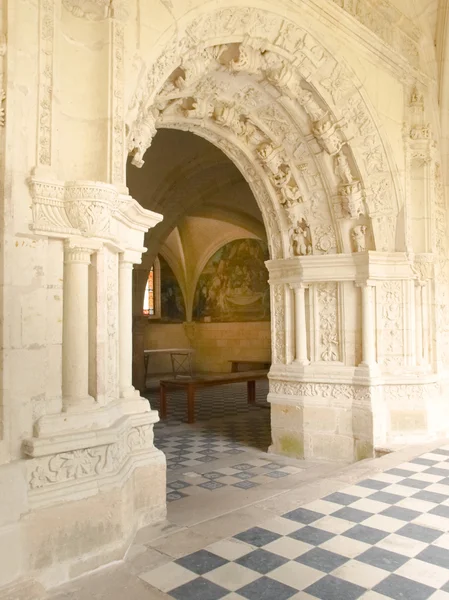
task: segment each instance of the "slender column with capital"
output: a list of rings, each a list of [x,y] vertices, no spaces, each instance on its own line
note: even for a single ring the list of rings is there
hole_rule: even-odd
[[[362,361],[359,366],[371,368],[373,367],[377,367],[375,345],[375,325],[373,299],[373,287],[367,283],[361,286],[362,304]]]
[[[305,289],[303,285],[299,284],[294,286],[295,306],[295,363],[300,364],[305,366],[309,364],[307,353],[307,331],[306,322],[305,299]]]
[[[119,375],[120,397],[125,398],[131,398],[135,399],[138,394],[132,384],[132,368],[133,346],[132,323],[132,285],[133,263],[125,253],[120,255],[119,270]]]
[[[94,405],[94,399],[88,394],[89,352],[89,322],[88,271],[93,250],[75,245],[69,240],[65,243],[64,254],[63,321],[62,373],[63,407],[65,411],[82,409]]]

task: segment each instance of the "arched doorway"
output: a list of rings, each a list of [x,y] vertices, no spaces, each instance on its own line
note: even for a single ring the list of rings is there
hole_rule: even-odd
[[[266,263],[269,253],[262,216],[250,188],[234,164],[217,148],[201,137],[184,131],[166,129],[161,131],[148,151],[146,163],[140,171],[129,165],[127,178],[130,192],[144,208],[167,215],[148,235],[144,243],[148,249],[140,265],[134,266],[134,321],[139,324],[144,336],[134,335],[135,357],[141,362],[143,351],[147,352],[144,393],[153,409],[160,410],[160,380],[173,378],[170,349],[178,349],[177,357],[182,356],[183,349],[191,351],[190,358],[182,359],[184,368],[190,362],[194,376],[217,376],[232,379],[237,371],[266,370],[271,362],[270,293]],[[260,476],[258,481],[243,483],[244,477],[253,478],[257,473],[236,471],[233,479],[228,471],[238,464],[263,464],[256,451],[266,452],[271,444],[269,406],[267,402],[268,382],[264,379],[256,382],[254,403],[248,402],[246,381],[197,389],[193,425],[188,425],[187,389],[169,391],[168,415],[155,426],[155,445],[166,453],[168,474],[167,500],[172,502],[193,492],[224,487],[223,480],[244,489],[272,482],[276,474]],[[194,475],[196,487],[187,485]],[[273,463],[268,456],[265,463]]]
[[[134,166],[142,166],[145,152],[158,128],[174,128],[194,132],[215,144],[234,162],[251,187],[263,217],[272,259],[269,263],[272,313],[272,360],[270,396],[273,450],[288,455],[353,460],[372,455],[378,424],[373,421],[371,384],[379,374],[374,347],[374,307],[370,251],[393,251],[402,248],[403,240],[395,240],[398,210],[394,172],[370,110],[353,75],[308,34],[285,20],[280,23],[281,34],[271,41],[260,41],[267,14],[245,8],[243,18],[253,23],[251,36],[238,36],[239,20],[230,19],[227,11],[217,11],[212,18],[187,26],[186,39],[173,41],[173,48],[181,48],[183,57],[169,51],[171,41],[156,67],[143,78],[133,98],[128,120],[129,148]],[[329,430],[323,430],[323,415],[331,415]],[[408,268],[404,265],[404,279],[409,277]],[[375,278],[383,276],[378,268]]]

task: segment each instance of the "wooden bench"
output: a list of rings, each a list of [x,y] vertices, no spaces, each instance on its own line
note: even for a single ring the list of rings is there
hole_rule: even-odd
[[[243,366],[250,367],[249,371],[268,370],[271,366],[271,361],[264,361],[244,360],[240,359],[238,360],[230,360],[231,366],[231,372],[241,372],[239,367],[243,365]]]
[[[196,377],[181,379],[165,379],[160,381],[160,416],[162,420],[167,417],[167,390],[170,388],[183,388],[187,390],[187,395],[188,423],[194,423],[195,419],[195,395],[197,388],[210,387],[245,382],[247,383],[247,399],[249,404],[254,404],[256,400],[256,390],[255,386],[256,380],[266,379],[268,372],[259,370],[247,372],[197,376]]]

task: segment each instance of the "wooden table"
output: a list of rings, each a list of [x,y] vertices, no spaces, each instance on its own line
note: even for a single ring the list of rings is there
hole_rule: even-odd
[[[145,376],[147,376],[147,372],[148,368],[150,354],[170,354],[170,356],[177,354],[186,354],[190,355],[194,354],[195,350],[191,348],[164,348],[162,349],[150,349],[144,350],[144,356]],[[175,375],[175,373],[172,374]]]
[[[179,379],[169,379],[160,381],[160,416],[163,420],[167,415],[167,390],[170,388],[183,388],[187,390],[188,423],[194,423],[195,419],[195,394],[197,388],[218,386],[244,382],[247,382],[247,399],[249,404],[254,404],[256,400],[256,380],[266,379],[268,371],[258,370],[254,371],[235,373],[228,373],[213,375],[206,375],[189,378]]]
[[[265,370],[269,370],[271,366],[271,361],[260,361],[244,360],[241,359],[237,360],[230,360],[231,366],[231,372],[241,372],[238,367],[241,365],[245,365],[249,366],[251,371]]]

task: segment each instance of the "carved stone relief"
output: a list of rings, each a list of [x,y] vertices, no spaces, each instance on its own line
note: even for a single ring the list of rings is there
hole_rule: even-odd
[[[286,349],[286,337],[285,314],[285,291],[283,285],[272,286],[272,298],[273,308],[272,312],[273,316],[272,320],[273,338],[274,342],[272,345],[274,351],[273,362],[275,363],[284,363],[286,357],[285,353]]]
[[[54,14],[55,8],[54,0],[43,0],[40,16],[39,67],[40,71],[39,78],[39,95],[38,136],[38,164],[47,167],[51,166],[52,156],[52,131],[53,109],[53,61],[54,39],[55,18]]]
[[[249,144],[255,159],[264,160],[255,151],[258,145],[269,144],[274,151],[281,142],[284,149],[293,152],[303,144],[298,130],[296,145],[292,133],[297,125],[290,127],[289,138],[284,135],[289,119],[279,111],[278,104],[272,100],[263,108],[256,108],[253,121],[250,115],[242,113],[243,88],[256,100],[252,103],[258,105],[268,84],[278,88],[281,103],[289,103],[290,118],[301,110],[309,120],[312,134],[324,152],[347,160],[352,181],[348,183],[343,163],[338,169],[342,177],[336,208],[338,218],[356,218],[365,213],[365,200],[370,214],[391,216],[397,209],[384,148],[369,109],[360,95],[349,71],[344,65],[340,65],[308,34],[291,23],[271,14],[249,8],[225,9],[206,15],[187,28],[187,38],[169,44],[132,99],[129,116],[141,113],[137,120],[130,121],[129,147],[135,154],[135,163],[140,162],[158,123],[171,110],[171,118],[176,111],[185,108],[184,118],[201,121],[206,128],[215,123],[233,132],[241,143]],[[290,155],[285,157],[273,172],[273,163],[265,164],[269,179],[287,213],[289,223],[294,224],[303,217],[310,221],[309,207],[302,206],[304,181]],[[230,83],[225,83],[223,69],[235,74],[235,81],[253,74],[264,81],[264,88],[258,89],[258,84],[245,84],[241,91],[230,97]],[[394,236],[384,236],[381,228],[373,229],[376,249],[390,247]],[[201,42],[208,59],[200,59],[201,67],[187,67],[200,52],[196,47]],[[151,107],[162,110],[149,128],[145,121]],[[218,88],[205,73],[221,72]],[[346,136],[349,114],[352,118],[349,131],[358,135],[354,143]],[[315,89],[322,90],[331,105],[326,106],[310,84],[311,80]],[[245,43],[233,42],[225,47],[226,37],[232,33],[234,41],[240,34]],[[284,52],[291,53],[294,46],[299,52],[295,57],[295,66]],[[387,200],[383,204],[379,188],[388,187]],[[206,41],[219,38],[223,42],[208,47]],[[196,105],[184,106],[189,97],[195,100]],[[368,176],[375,176],[372,182],[360,175],[361,171]],[[176,95],[183,99],[181,104],[172,102]],[[277,53],[277,46],[283,51],[283,55]],[[267,51],[268,41],[273,46]],[[192,76],[185,75],[189,68]]]
[[[312,238],[311,240],[310,228],[305,219],[301,219],[303,220],[297,222],[296,227],[294,227],[291,233],[291,240],[292,252],[293,256],[304,256],[309,255],[313,253]]]
[[[381,321],[379,325],[380,335],[380,363],[389,368],[399,367],[404,365],[404,341],[403,302],[402,281],[383,281],[379,287],[379,304],[381,312]]]
[[[153,429],[152,425],[147,424],[134,427],[123,433],[115,443],[63,452],[40,458],[33,459],[29,464],[28,486],[34,492],[56,484],[64,484],[73,481],[80,481],[112,474],[120,470],[130,453],[148,449],[153,446]]]
[[[360,225],[353,228],[351,232],[351,236],[353,244],[353,248],[354,252],[365,252],[367,249],[366,239],[367,227],[364,225]]]
[[[316,296],[318,304],[319,320],[320,325],[319,330],[319,359],[325,361],[336,361],[340,360],[340,350],[338,308],[338,284],[334,282],[321,283],[316,285]]]

